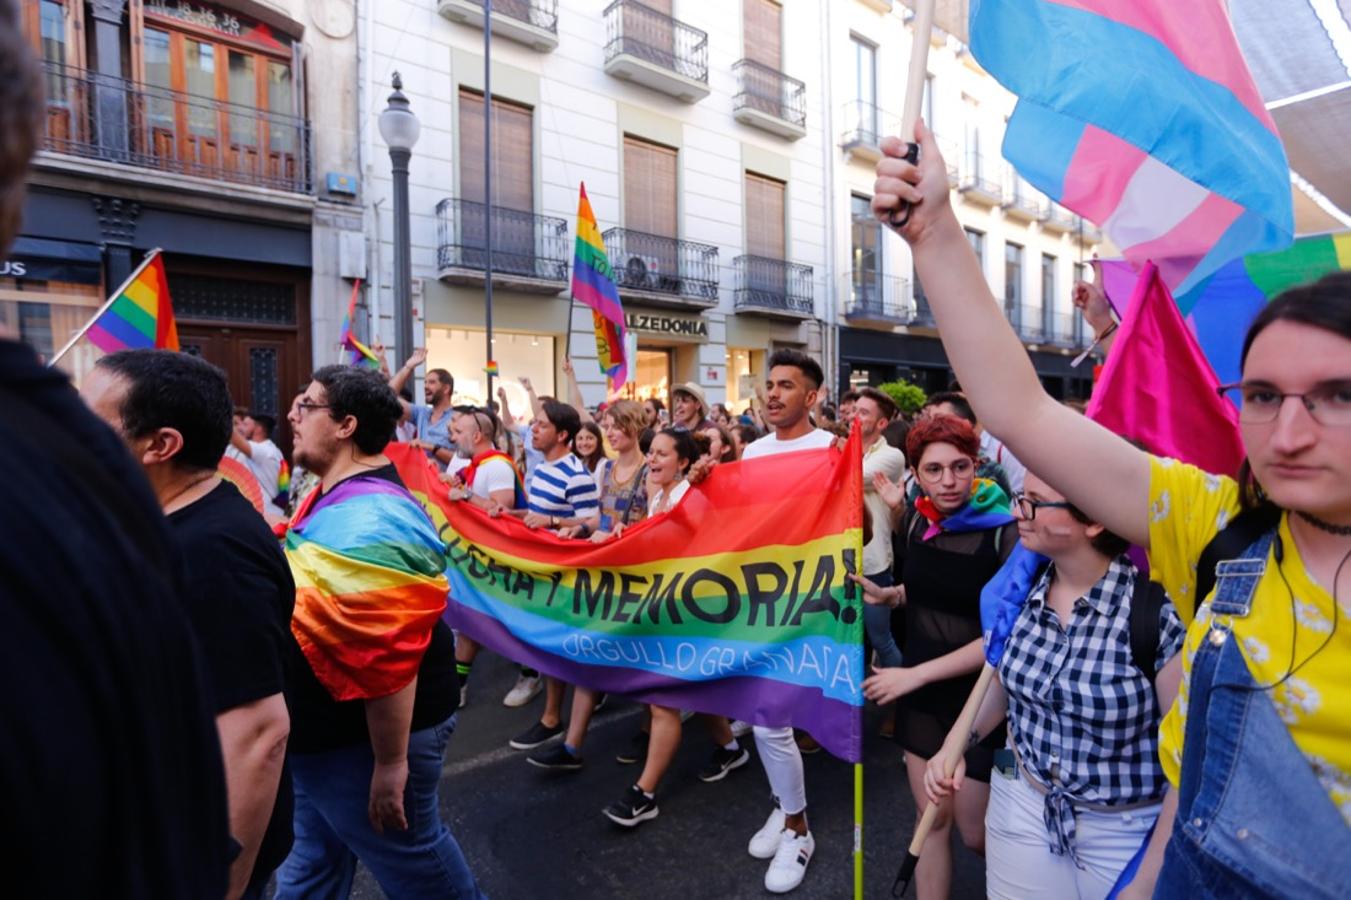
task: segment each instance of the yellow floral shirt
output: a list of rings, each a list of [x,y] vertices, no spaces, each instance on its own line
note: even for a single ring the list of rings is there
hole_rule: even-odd
[[[1183,651],[1183,678],[1177,700],[1161,723],[1160,756],[1165,773],[1175,788],[1179,784],[1192,656],[1208,633],[1212,617],[1208,596],[1199,607],[1195,594],[1198,558],[1209,541],[1240,509],[1237,483],[1171,459],[1152,458],[1149,523],[1151,579],[1162,582],[1188,629]],[[1347,676],[1351,645],[1351,598],[1341,600],[1341,624],[1328,644],[1281,686],[1267,692],[1282,720],[1344,818],[1351,825],[1351,680]],[[1328,591],[1308,576],[1284,516],[1279,527],[1285,555],[1279,572],[1272,556],[1254,594],[1251,613],[1247,617],[1214,616],[1231,627],[1257,684],[1269,685],[1280,681],[1290,669],[1292,613],[1297,625],[1295,663],[1308,659],[1333,630],[1333,601]]]

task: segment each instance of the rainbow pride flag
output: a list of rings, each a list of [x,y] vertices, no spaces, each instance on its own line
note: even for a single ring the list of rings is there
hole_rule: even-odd
[[[111,299],[84,334],[106,354],[128,349],[162,348],[176,351],[181,349],[161,254],[156,249],[118,295]]]
[[[609,376],[616,387],[627,383],[627,362],[624,345],[624,313],[597,221],[582,182],[580,189],[577,219],[577,232],[571,286],[573,297],[592,309],[600,369]]]
[[[1239,381],[1241,348],[1249,324],[1266,303],[1290,287],[1314,281],[1333,272],[1351,270],[1351,231],[1298,239],[1288,248],[1280,252],[1253,254],[1229,262],[1186,294],[1176,297],[1177,305],[1222,385]],[[1101,261],[1105,291],[1119,315],[1124,321],[1136,292],[1137,273],[1125,260]]]
[[[353,332],[352,323],[355,316],[355,309],[361,283],[361,279],[356,279],[349,300],[349,304],[340,328],[340,345],[350,352],[349,366],[363,366],[377,371],[381,365],[380,359],[369,347],[358,340]]]
[[[405,687],[417,673],[434,625],[446,607],[445,546],[422,507],[403,487],[380,477],[359,474],[340,483],[329,492],[311,491],[285,534],[285,551],[297,588],[291,631],[320,682],[337,701],[387,696]]]
[[[1290,244],[1294,229],[1289,167],[1281,139],[1246,66],[1223,0],[973,0],[970,9],[970,39],[975,60],[1019,98],[1006,130],[1003,154],[1031,184],[1059,203],[1099,225],[1137,268],[1152,259],[1173,296],[1182,296],[1227,262],[1249,253],[1278,250]]]
[[[494,519],[470,504],[453,502],[424,455],[395,444],[386,451],[413,494],[424,501],[446,543],[451,598],[445,616],[452,626],[503,655],[570,682],[664,706],[715,713],[766,726],[794,725],[807,730],[834,754],[853,761],[861,760],[862,649],[862,598],[845,574],[860,571],[862,534],[861,441],[856,435],[843,450],[804,451],[720,466],[670,512],[630,528],[611,543],[567,541],[509,518]]]

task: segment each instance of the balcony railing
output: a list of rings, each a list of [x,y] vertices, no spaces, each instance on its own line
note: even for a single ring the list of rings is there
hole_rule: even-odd
[[[892,326],[909,323],[914,315],[909,295],[909,283],[907,279],[893,276],[887,276],[873,269],[863,268],[854,270],[843,278],[841,293],[846,297],[845,318],[856,321],[871,322]]]
[[[542,52],[555,49],[558,43],[558,0],[493,0],[491,29],[493,33],[527,44]],[[477,28],[483,27],[485,0],[438,0],[437,9],[446,19]]]
[[[566,220],[502,207],[493,206],[490,218],[485,204],[456,198],[446,198],[437,205],[438,269],[443,273],[452,270],[485,271],[488,228],[491,223],[493,244],[492,272],[561,286],[567,282],[570,250]]]
[[[1103,239],[1103,235],[1100,229],[1091,222],[1081,216],[1074,216],[1074,229],[1077,235],[1080,235],[1083,242],[1088,243],[1100,243]]]
[[[1057,203],[1050,201],[1043,208],[1040,220],[1044,230],[1062,233],[1067,233],[1076,230],[1076,216]]]
[[[813,291],[813,269],[809,266],[774,258],[752,255],[741,255],[733,261],[736,272],[735,309],[787,314],[796,317],[810,317],[814,314]]]
[[[610,228],[602,234],[616,285],[621,291],[636,292],[685,299],[701,305],[716,305],[718,298],[718,250],[716,246],[675,239],[623,228]]]
[[[708,78],[708,35],[636,0],[615,0],[605,11],[607,35],[605,58],[607,65],[619,55],[626,54],[684,77],[707,84]]]
[[[1084,329],[1080,317],[1075,313],[1058,312],[1053,308],[1022,305],[1014,306],[1005,304],[1005,314],[1015,331],[1024,342],[1070,348],[1083,345]]]
[[[846,102],[841,112],[844,128],[840,140],[841,147],[848,151],[876,158],[880,155],[881,138],[899,131],[899,120],[893,115],[882,110],[874,104],[861,100]]]
[[[981,154],[969,151],[965,154],[964,165],[959,182],[959,188],[963,193],[968,194],[991,205],[995,205],[1001,202],[1003,195],[1003,190],[994,165],[983,158]]]
[[[52,152],[222,181],[300,193],[311,192],[309,124],[304,118],[231,103],[134,82],[48,61],[45,66],[46,108],[43,148]]]
[[[784,136],[795,137],[805,133],[805,84],[775,69],[750,59],[741,59],[732,68],[738,79],[738,91],[734,98],[734,113],[743,121],[742,113],[759,114],[784,123],[789,127],[777,131]]]
[[[1043,210],[1043,203],[1034,193],[1030,185],[1010,167],[1008,178],[1010,189],[1004,195],[1002,206],[1007,215],[1027,221],[1035,221],[1041,217]]]

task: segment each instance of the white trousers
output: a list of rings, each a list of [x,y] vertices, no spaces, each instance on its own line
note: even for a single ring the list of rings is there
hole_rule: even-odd
[[[771,789],[778,801],[780,807],[787,815],[795,815],[805,810],[807,805],[804,770],[801,754],[796,744],[792,727],[770,728],[755,726],[753,730],[758,752],[766,773]]]
[[[1113,813],[1085,810],[1077,810],[1075,846],[1083,869],[1078,868],[1069,856],[1052,854],[1043,816],[1044,797],[1021,777],[1010,779],[996,771],[991,774],[991,787],[986,816],[986,884],[988,897],[997,900],[1024,900],[1028,898],[1055,898],[1059,900],[1102,900],[1110,892],[1122,870],[1137,852],[1158,815],[1161,804]]]

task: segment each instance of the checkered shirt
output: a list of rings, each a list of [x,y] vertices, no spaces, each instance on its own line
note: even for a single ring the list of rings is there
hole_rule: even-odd
[[[1076,600],[1069,622],[1063,628],[1057,614],[1045,604],[1054,566],[1048,568],[1032,590],[1013,627],[998,669],[1008,697],[1009,733],[1023,765],[1047,790],[1044,816],[1052,851],[1077,859],[1074,849],[1074,802],[1117,807],[1160,799],[1167,784],[1158,757],[1158,731],[1162,714],[1152,684],[1131,661],[1130,610],[1136,578],[1142,577],[1125,555],[1112,560],[1104,577],[1084,596]],[[1164,601],[1160,615],[1156,670],[1182,649],[1185,630],[1170,599]]]

